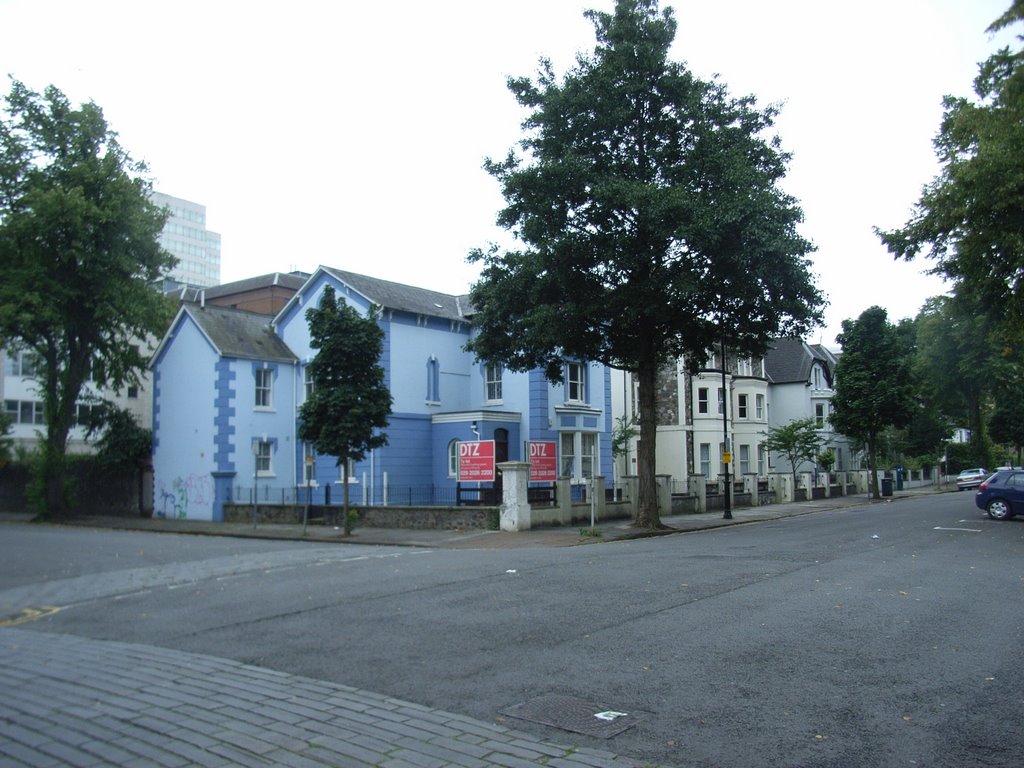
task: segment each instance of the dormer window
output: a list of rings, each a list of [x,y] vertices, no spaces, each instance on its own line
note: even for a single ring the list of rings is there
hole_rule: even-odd
[[[814,389],[822,389],[822,371],[820,366],[816,365],[812,367],[812,383]]]

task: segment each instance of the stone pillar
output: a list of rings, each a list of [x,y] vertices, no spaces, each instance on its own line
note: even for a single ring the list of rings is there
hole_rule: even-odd
[[[706,478],[702,475],[692,475],[687,478],[687,487],[689,495],[695,496],[697,500],[695,512],[699,513],[703,513],[707,511],[707,495]]]
[[[798,473],[798,478],[804,489],[806,494],[806,500],[809,501],[813,499],[813,473],[808,472]],[[796,489],[794,489],[794,500],[796,500]]]
[[[497,465],[497,469],[502,472],[503,495],[500,508],[500,529],[504,531],[520,531],[529,530],[531,526],[531,509],[528,502],[529,462],[505,462]]]
[[[759,492],[758,475],[755,473],[749,473],[742,476],[744,492],[750,495],[751,505],[755,507],[760,505]]]
[[[621,478],[623,487],[624,499],[629,502],[631,519],[636,520],[638,513],[638,487],[639,483],[638,476],[632,475],[628,475]]]
[[[672,513],[671,503],[672,479],[672,475],[656,475],[657,499],[659,516],[670,516]]]
[[[776,499],[778,503],[790,503],[794,501],[794,495],[793,480],[791,475],[787,473],[769,475],[769,482],[774,488],[776,495]]]
[[[556,482],[556,491],[558,507],[558,519],[560,524],[566,526],[571,525],[572,519],[571,478],[567,477],[559,477]]]

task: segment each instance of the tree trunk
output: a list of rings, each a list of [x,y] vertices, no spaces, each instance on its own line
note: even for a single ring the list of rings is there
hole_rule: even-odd
[[[867,445],[868,457],[869,483],[869,496],[875,500],[880,500],[881,497],[879,492],[878,483],[876,459],[876,436],[873,434],[868,436]]]
[[[656,433],[657,429],[656,410],[656,384],[657,368],[654,362],[643,364],[637,372],[639,395],[640,427],[640,442],[638,452],[638,511],[635,523],[639,527],[654,529],[661,527],[655,472],[656,458]]]

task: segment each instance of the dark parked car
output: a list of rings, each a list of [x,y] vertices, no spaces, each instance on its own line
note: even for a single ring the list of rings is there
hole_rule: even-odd
[[[1024,470],[1011,470],[998,471],[981,483],[975,497],[976,506],[986,511],[989,517],[996,520],[1004,520],[1024,512]]]
[[[961,471],[958,476],[956,482],[958,490],[961,490],[979,487],[984,480],[991,474],[985,468],[972,468]]]

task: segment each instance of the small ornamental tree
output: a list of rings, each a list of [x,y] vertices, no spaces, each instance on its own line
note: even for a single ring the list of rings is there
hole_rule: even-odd
[[[830,448],[829,448],[818,454],[817,459],[818,464],[822,467],[825,473],[831,473],[833,467],[836,461],[836,456],[834,451]]]
[[[319,351],[309,365],[314,388],[300,408],[298,438],[311,443],[318,454],[334,456],[342,468],[343,490],[343,518],[346,535],[351,532],[352,521],[349,515],[349,462],[363,460],[367,451],[387,445],[387,436],[382,430],[387,426],[392,400],[384,378],[384,370],[379,363],[383,347],[383,332],[379,326],[376,308],[372,308],[365,317],[343,301],[339,303],[331,286],[326,286],[319,307],[310,308],[306,314],[311,334],[311,347]]]
[[[780,453],[790,463],[794,492],[797,486],[797,471],[802,464],[815,461],[821,446],[821,439],[816,429],[815,419],[812,417],[791,422],[778,427],[770,427],[762,444],[765,450]]]
[[[135,161],[121,148],[98,106],[90,102],[74,109],[63,94],[51,85],[41,96],[14,80],[0,124],[0,337],[9,348],[32,351],[41,363],[36,384],[43,403],[45,433],[32,485],[34,502],[42,516],[60,517],[70,512],[70,489],[66,477],[66,447],[86,381],[116,389],[138,383],[138,374],[147,366],[137,341],[164,331],[171,315],[163,296],[150,286],[177,262],[158,242],[167,213],[150,200],[151,187],[144,165]]]
[[[837,431],[863,441],[866,447],[869,473],[869,487],[872,498],[880,499],[877,477],[877,460],[880,436],[887,427],[903,427],[910,421],[914,404],[909,358],[901,344],[901,338],[895,327],[888,322],[886,310],[876,306],[864,311],[857,320],[844,320],[837,341],[842,345],[842,354],[837,365],[830,421]]]

